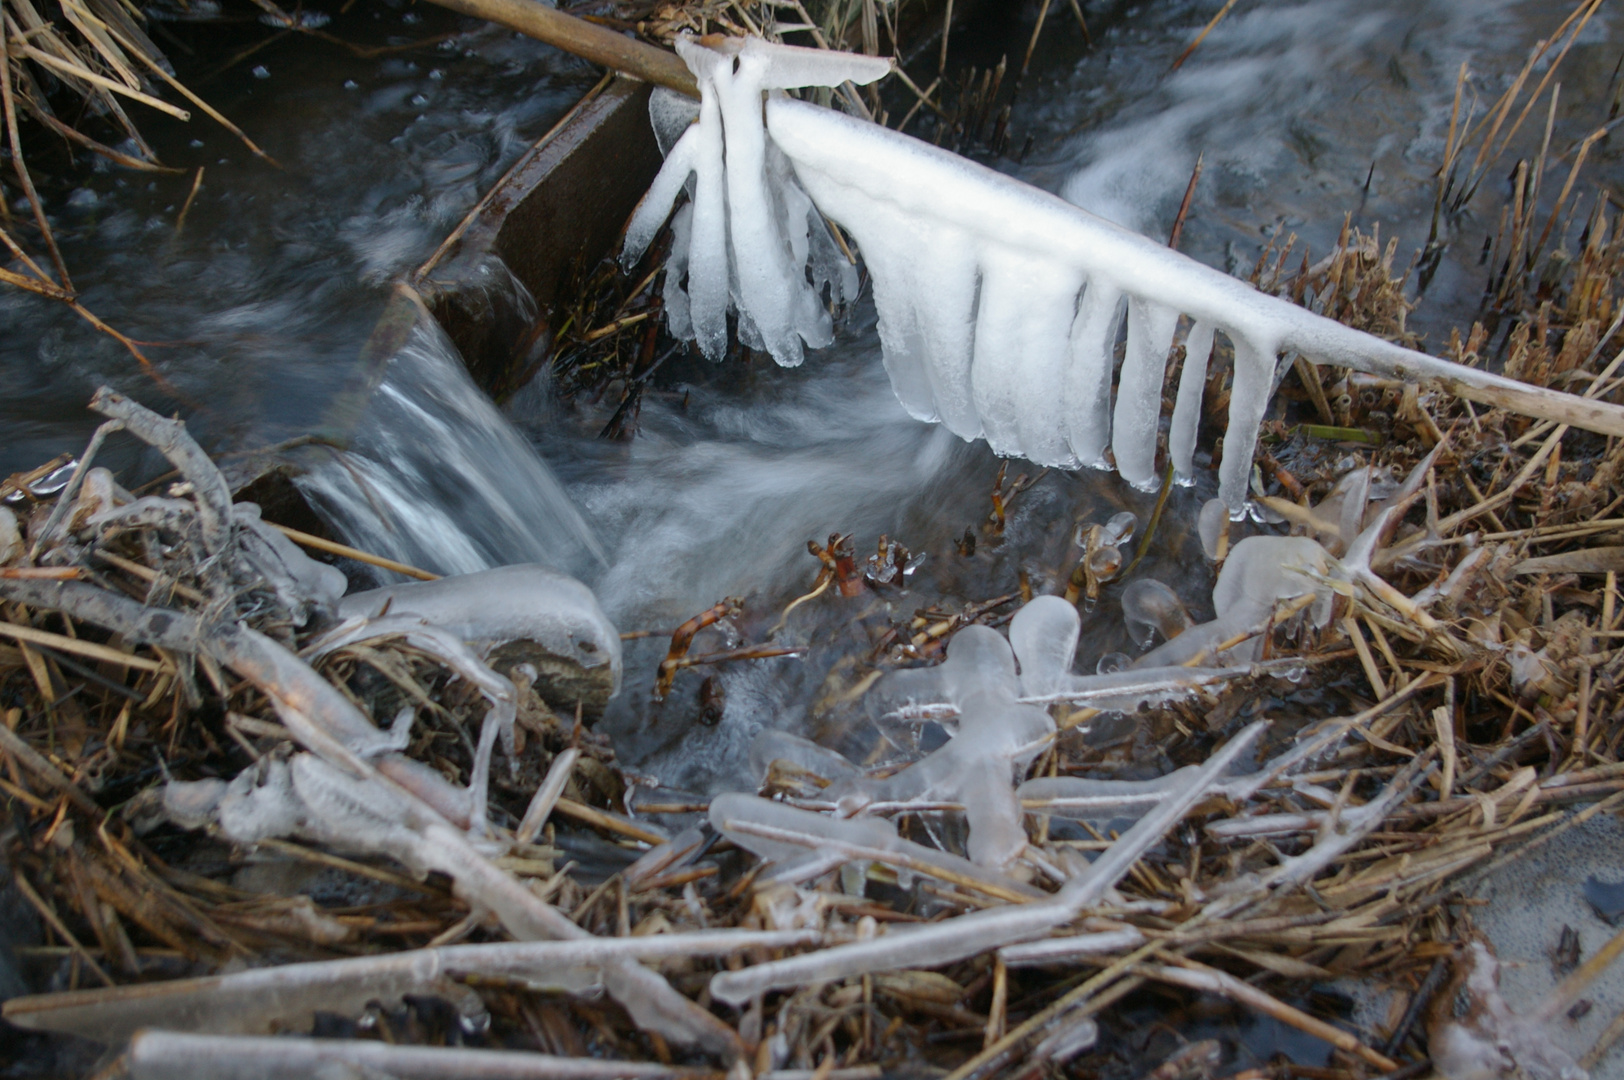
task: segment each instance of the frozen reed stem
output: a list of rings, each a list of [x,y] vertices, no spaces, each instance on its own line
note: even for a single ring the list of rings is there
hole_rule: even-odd
[[[569,746],[558,754],[550,766],[547,775],[533,796],[515,834],[515,840],[521,844],[531,843],[540,832],[566,787],[575,764],[579,757],[579,749]]]
[[[131,1080],[308,1080],[312,1077],[347,1076],[387,1076],[405,1080],[653,1080],[667,1078],[715,1076],[714,1072],[686,1067],[462,1047],[400,1046],[365,1040],[193,1035],[149,1030],[136,1036],[126,1055]]]
[[[1003,901],[1018,903],[1047,898],[1043,892],[1006,875],[994,872],[973,862],[899,837],[893,824],[878,818],[838,818],[803,810],[750,795],[724,794],[713,799],[709,815],[713,826],[736,843],[761,857],[782,861],[805,854],[814,855],[826,871],[828,862],[872,861],[890,864],[904,871],[925,874]]]
[[[1143,933],[1133,926],[1122,929],[1081,934],[1073,936],[1051,938],[1047,940],[1003,947],[998,952],[999,958],[1010,967],[1064,964],[1086,957],[1127,951],[1142,945],[1145,940]]]
[[[781,948],[818,943],[816,931],[753,931],[719,930],[625,938],[587,938],[565,942],[517,942],[448,946],[337,960],[266,967],[237,973],[102,990],[65,992],[9,999],[4,1010],[7,1020],[21,1027],[69,1033],[109,1044],[119,1043],[142,1028],[222,1034],[270,1034],[277,1030],[308,1028],[314,1012],[359,1013],[373,999],[394,1003],[407,994],[436,994],[479,1011],[484,1007],[455,977],[474,976],[517,978],[571,994],[601,990],[604,964],[727,955],[748,948]]]

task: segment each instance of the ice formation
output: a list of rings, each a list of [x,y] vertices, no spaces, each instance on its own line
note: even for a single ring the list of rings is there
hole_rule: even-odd
[[[854,237],[873,280],[885,363],[898,398],[914,417],[942,423],[966,441],[984,436],[995,452],[1058,467],[1105,466],[1108,447],[1123,478],[1139,487],[1153,487],[1161,392],[1168,356],[1184,317],[1187,360],[1171,418],[1169,444],[1175,469],[1190,476],[1206,366],[1217,331],[1230,339],[1235,359],[1219,494],[1233,516],[1243,511],[1255,441],[1282,353],[1407,381],[1436,378],[1465,395],[1528,409],[1529,389],[1517,382],[1393,345],[1276,298],[1035,188],[903,134],[783,95],[781,89],[870,82],[888,72],[886,60],[728,38],[714,45],[680,38],[676,48],[696,74],[702,96],[698,122],[679,138],[628,227],[623,260],[639,259],[693,177],[690,202],[676,213],[666,287],[671,330],[718,359],[726,348],[728,311],[737,311],[740,339],[791,366],[832,337],[822,289],[837,303],[854,295],[851,268],[831,244],[822,215]],[[1586,404],[1587,422],[1624,434],[1617,410]],[[1113,349],[1125,318],[1126,350],[1112,404]]]
[[[751,762],[760,777],[777,761],[827,782],[820,797],[844,817],[867,815],[878,808],[948,803],[962,805],[969,829],[968,854],[975,864],[1005,872],[1027,847],[1022,797],[1048,797],[1047,789],[1015,790],[1014,782],[1055,732],[1055,724],[1042,705],[1059,701],[1082,701],[1103,709],[1126,709],[1190,692],[1201,683],[1246,672],[1246,668],[1156,667],[1095,676],[1079,676],[1070,672],[1081,625],[1076,607],[1058,596],[1039,596],[1019,610],[1010,624],[1008,641],[989,627],[973,625],[960,630],[950,642],[944,662],[934,667],[892,673],[876,689],[882,701],[901,705],[903,712],[940,718],[954,734],[948,743],[888,776],[872,778],[836,752],[783,732],[765,732],[751,745]],[[822,872],[853,857],[841,854],[840,845],[893,850],[901,843],[888,823],[872,820],[839,822],[744,795],[725,795],[712,802],[712,825],[763,858],[795,861]],[[1182,774],[1145,785],[1105,785],[1113,817],[1137,817],[1162,804],[1190,777]],[[1081,815],[1062,805],[1049,812],[1062,816],[1096,817],[1100,806],[1093,804]],[[773,841],[772,829],[792,829],[800,840]],[[1253,608],[1239,601],[1230,604],[1239,620],[1251,615]],[[824,850],[809,854],[809,837],[831,841]],[[757,831],[739,830],[734,822],[750,823]],[[1240,552],[1242,567],[1251,560]]]
[[[1135,669],[1206,662],[1227,642],[1246,634],[1254,636],[1222,652],[1240,661],[1256,659],[1261,646],[1255,635],[1267,625],[1279,601],[1313,595],[1308,615],[1315,625],[1323,625],[1329,617],[1333,588],[1329,582],[1342,571],[1337,561],[1317,541],[1304,537],[1253,536],[1236,543],[1220,572],[1212,594],[1216,619],[1187,629],[1143,656]]]
[[[1190,781],[1143,816],[1094,861],[1070,878],[1059,892],[1043,899],[991,908],[939,922],[890,929],[878,937],[716,975],[709,985],[714,998],[737,1004],[768,990],[898,968],[935,967],[985,951],[1041,937],[1076,918],[1087,906],[1098,903],[1132,866],[1196,805],[1246,749],[1250,748],[1266,725],[1262,720],[1245,728],[1190,776]]]
[[[1131,637],[1142,647],[1150,642],[1156,633],[1160,633],[1165,641],[1170,641],[1191,627],[1192,622],[1182,603],[1170,587],[1154,579],[1142,578],[1129,583],[1121,593],[1121,604],[1126,625]]]
[[[467,985],[468,976],[521,979],[532,989],[587,996],[602,992],[605,963],[733,954],[748,948],[817,944],[818,932],[712,930],[689,933],[676,932],[630,938],[584,938],[568,941],[517,941],[409,949],[401,952],[279,965],[141,985],[9,999],[5,1018],[18,1027],[67,1033],[109,1044],[121,1043],[143,1028],[222,1034],[268,1034],[309,1029],[317,1012],[358,1015],[374,1000],[391,1006],[410,994],[430,994],[446,999],[466,1018],[485,1016],[484,1002]]]
[[[961,629],[949,645],[948,660],[932,671],[940,690],[959,713],[956,733],[948,744],[883,780],[858,775],[833,782],[825,793],[848,815],[873,802],[941,801],[963,803],[970,833],[967,849],[973,862],[1002,869],[1012,863],[1027,846],[1021,807],[1014,794],[1013,776],[1028,765],[1054,731],[1054,722],[1043,708],[1018,703],[1020,685],[1011,648],[997,632],[981,625]]]
[[[1042,899],[1046,894],[1013,878],[991,872],[966,859],[901,838],[891,820],[877,817],[838,818],[741,793],[727,793],[713,798],[708,815],[713,827],[733,842],[760,857],[780,864],[775,880],[809,880],[849,861],[889,861],[904,867],[904,880],[913,869],[926,874],[939,870],[947,880],[979,882],[1006,898]]]
[[[544,651],[545,657],[526,650],[521,658],[553,677],[569,673],[556,670],[563,663],[587,673],[607,673],[611,695],[619,689],[623,660],[618,631],[606,617],[591,590],[577,580],[538,564],[519,564],[432,581],[397,585],[344,596],[337,609],[342,619],[411,615],[450,632],[490,654],[514,642],[530,643]]]

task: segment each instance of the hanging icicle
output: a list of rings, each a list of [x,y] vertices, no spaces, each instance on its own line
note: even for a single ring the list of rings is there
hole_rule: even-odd
[[[1624,435],[1624,408],[1539,388],[1414,352],[1316,315],[1014,179],[913,138],[782,94],[787,88],[873,82],[890,70],[885,59],[771,44],[752,37],[677,41],[702,90],[698,120],[683,133],[628,227],[623,261],[638,260],[686,188],[692,200],[676,220],[666,287],[671,330],[718,360],[727,348],[727,313],[735,312],[740,340],[791,367],[833,339],[827,306],[854,298],[856,277],[828,234],[826,216],[855,240],[873,280],[885,364],[900,402],[918,419],[940,422],[965,440],[985,437],[995,452],[1057,467],[1114,466],[1134,486],[1153,489],[1165,366],[1181,315],[1192,322],[1168,439],[1174,469],[1190,476],[1208,357],[1217,332],[1233,346],[1234,369],[1219,495],[1235,517],[1244,511],[1253,450],[1283,353],[1404,381],[1438,380],[1460,396],[1608,434]],[[1112,400],[1113,350],[1124,315],[1128,342]]]

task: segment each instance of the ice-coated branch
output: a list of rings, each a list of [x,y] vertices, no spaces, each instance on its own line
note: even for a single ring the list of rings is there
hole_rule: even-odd
[[[396,1045],[367,1040],[193,1035],[147,1030],[136,1037],[127,1053],[128,1071],[133,1080],[308,1080],[312,1077],[393,1077],[399,1080],[663,1080],[667,1078],[709,1076],[715,1073],[677,1066],[558,1056],[520,1051]]]
[[[467,812],[460,819],[477,835],[485,832],[490,767],[496,739],[500,737],[509,759],[516,769],[514,728],[517,709],[517,691],[510,680],[492,670],[457,636],[414,615],[399,615],[373,619],[355,619],[338,626],[307,649],[312,661],[351,645],[388,638],[399,638],[441,661],[479,690],[490,704],[482,727],[469,777]]]
[[[715,975],[710,984],[713,997],[736,1004],[770,990],[900,968],[936,967],[986,951],[1040,937],[1075,918],[1084,908],[1096,903],[1196,804],[1205,798],[1232,763],[1253,744],[1267,724],[1261,720],[1242,730],[1193,774],[1185,788],[1157,805],[1081,873],[1048,899],[984,910],[926,925],[894,928],[879,937]]]
[[[1607,434],[1624,435],[1624,408],[1533,386],[1402,348],[1272,296],[1031,186],[903,134],[786,96],[763,93],[772,88],[869,81],[885,73],[886,61],[777,46],[755,39],[727,39],[715,49],[686,38],[677,47],[698,78],[702,99],[698,123],[682,136],[629,226],[625,258],[639,257],[693,175],[692,209],[676,223],[666,290],[685,272],[692,305],[673,303],[671,327],[715,359],[725,350],[728,301],[738,313],[741,340],[791,365],[831,338],[820,285],[828,280],[838,302],[842,288],[817,258],[826,215],[856,240],[873,280],[885,364],[899,400],[918,419],[940,422],[967,441],[984,436],[996,452],[1059,467],[1104,466],[1108,446],[1123,477],[1135,486],[1154,487],[1162,379],[1181,316],[1189,319],[1186,362],[1168,440],[1176,469],[1189,475],[1207,362],[1217,331],[1233,344],[1235,365],[1219,494],[1233,515],[1243,510],[1255,442],[1282,353],[1404,381],[1438,380],[1459,396]],[[1125,315],[1128,347],[1112,405],[1113,348]]]
[[[124,428],[161,452],[194,488],[204,548],[212,555],[224,550],[229,540],[232,524],[230,488],[223,475],[186,429],[184,422],[164,418],[107,386],[101,386],[89,402],[91,409],[123,424]]]
[[[465,997],[471,1009],[483,1008],[456,976],[523,978],[535,986],[573,994],[600,990],[604,963],[727,955],[748,948],[781,948],[816,944],[821,936],[813,930],[759,931],[716,930],[639,937],[461,945],[411,950],[388,954],[258,968],[240,972],[142,985],[11,998],[5,1005],[5,1019],[24,1028],[62,1032],[110,1044],[121,1043],[143,1027],[220,1034],[260,1034],[307,1029],[316,1011],[356,1015],[373,999],[393,1003],[407,994],[437,994],[456,1002]]]
[[[493,912],[509,934],[520,940],[573,939],[589,935],[486,858],[430,802],[463,803],[467,796],[422,770],[387,776],[367,759],[373,755],[408,766],[411,760],[394,754],[392,739],[300,658],[264,634],[235,623],[205,627],[187,613],[149,607],[81,582],[0,579],[0,596],[56,610],[121,633],[132,643],[159,645],[181,651],[204,651],[263,691],[294,738],[312,751],[281,765],[280,787],[267,784],[252,790],[264,805],[246,807],[242,825],[253,832],[234,837],[246,841],[299,830],[316,840],[349,850],[387,855],[420,872],[438,870],[453,878],[459,894]],[[739,1044],[732,1031],[676,991],[660,975],[631,961],[614,961],[604,966],[604,985],[640,1026],[675,1041],[731,1057]],[[407,789],[420,779],[429,786],[420,792]]]
[[[714,798],[708,811],[712,825],[734,842],[762,858],[782,861],[800,858],[814,851],[840,861],[878,861],[895,865],[903,872],[923,873],[1006,900],[1023,901],[1044,899],[1046,894],[1011,877],[989,870],[972,861],[898,837],[894,823],[878,818],[835,818],[742,793],[727,793]]]

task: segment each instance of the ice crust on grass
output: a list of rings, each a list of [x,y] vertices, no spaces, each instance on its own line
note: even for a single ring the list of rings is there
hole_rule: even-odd
[[[1182,318],[1187,356],[1170,423],[1169,445],[1175,469],[1190,476],[1207,361],[1219,331],[1232,343],[1235,361],[1219,494],[1232,517],[1243,512],[1254,446],[1282,352],[1409,382],[1430,377],[1485,390],[1525,389],[1518,383],[1393,345],[1276,298],[1036,188],[903,134],[783,95],[782,89],[871,82],[889,71],[887,60],[729,37],[714,47],[683,37],[676,47],[697,77],[702,97],[698,119],[671,147],[665,164],[628,225],[623,262],[640,258],[686,189],[691,197],[676,218],[665,290],[671,330],[717,360],[726,352],[728,312],[736,312],[739,340],[791,366],[833,338],[824,296],[835,305],[855,297],[856,276],[823,223],[826,216],[855,240],[873,280],[885,365],[899,400],[916,419],[939,422],[966,440],[985,437],[995,452],[1063,468],[1106,465],[1109,451],[1124,480],[1153,489],[1163,376]],[[1112,402],[1114,345],[1126,319],[1126,352]],[[680,112],[669,102],[652,107],[665,125]]]
[[[918,679],[921,690],[936,689],[959,714],[954,737],[944,746],[889,777],[850,776],[833,782],[824,794],[849,815],[874,802],[961,802],[971,832],[967,846],[971,860],[986,867],[1005,868],[1018,858],[1027,845],[1023,817],[1013,786],[1016,770],[1024,770],[1054,732],[1054,722],[1043,708],[1019,703],[1020,682],[1015,672],[1015,659],[1009,644],[994,630],[980,625],[961,629],[949,645],[947,661]]]
[[[618,631],[604,614],[591,590],[573,578],[538,564],[520,564],[430,581],[395,585],[344,596],[337,606],[341,619],[375,619],[383,615],[412,616],[432,624],[486,651],[513,641],[535,642],[552,655],[589,671],[607,667],[612,695],[620,687],[622,655]]]
[[[1085,908],[1098,902],[1212,787],[1267,726],[1261,720],[1242,730],[1191,775],[1189,782],[1146,814],[1093,862],[1069,879],[1058,892],[1043,899],[1004,905],[933,923],[894,928],[875,938],[716,975],[709,984],[714,998],[737,1004],[769,990],[899,968],[936,967],[982,952],[1041,937],[1076,918]]]

